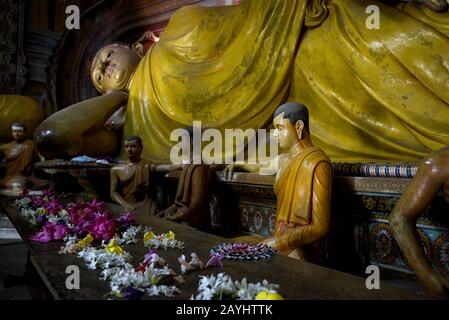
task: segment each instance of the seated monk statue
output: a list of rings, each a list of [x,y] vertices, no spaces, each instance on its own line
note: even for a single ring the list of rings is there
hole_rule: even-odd
[[[110,195],[112,200],[123,207],[134,210],[139,209],[146,213],[156,214],[157,209],[150,193],[150,184],[153,178],[154,172],[167,172],[181,169],[181,165],[154,165],[150,162],[141,158],[141,155],[143,147],[141,138],[137,136],[128,136],[125,140],[124,145],[128,158],[125,163],[116,165],[111,169],[111,182]]]
[[[393,234],[405,258],[423,286],[426,291],[431,295],[437,297],[449,298],[449,280],[434,270],[427,260],[416,226],[417,220],[438,192],[442,190],[446,200],[449,204],[449,146],[431,153],[423,159],[416,174],[402,195],[392,212],[390,218],[390,223]]]
[[[116,44],[103,47],[95,54],[90,72],[93,83],[102,95],[63,109],[45,120],[35,132],[37,146],[44,156],[69,158],[81,154],[106,155],[118,149],[119,139],[113,132],[104,128],[105,120],[123,105],[127,105],[123,136],[138,134],[146,147],[142,154],[146,159],[159,163],[168,163],[171,146],[170,135],[174,129],[191,124],[192,120],[201,121],[205,127],[213,127],[223,131],[227,128],[265,128],[275,110],[283,101],[302,101],[311,111],[311,133],[315,145],[325,151],[333,161],[417,161],[432,151],[449,144],[449,74],[446,67],[449,63],[449,24],[447,6],[438,6],[439,13],[418,2],[367,0],[244,0],[237,6],[207,7],[197,4],[183,7],[174,14],[161,37],[143,56],[130,47]],[[375,20],[366,10],[371,5],[377,6],[382,16],[379,27],[369,25]],[[436,3],[445,4],[442,0],[425,0],[426,4]]]
[[[313,146],[309,132],[309,121],[308,110],[304,105],[290,102],[282,105],[274,112],[273,123],[280,148],[283,152],[268,164],[231,164],[225,170],[225,175],[231,179],[233,171],[238,168],[255,173],[272,170],[276,175],[274,189],[277,200],[276,225],[273,237],[264,240],[263,242],[275,248],[282,254],[319,263],[324,261],[325,257],[324,238],[329,231],[330,223],[331,188],[332,180],[332,167],[329,159],[323,151]]]
[[[211,221],[210,202],[214,173],[212,167],[203,163],[193,164],[193,130],[190,126],[187,130],[189,137],[189,159],[185,159],[183,168],[179,180],[176,194],[174,202],[171,206],[159,213],[158,215],[172,221],[179,222],[186,224],[204,231],[208,231],[211,227]]]
[[[0,146],[0,155],[3,155],[7,163],[7,167],[4,179],[0,181],[0,194],[9,195],[19,195],[32,183],[30,179],[33,173],[33,165],[35,161],[43,160],[36,148],[34,141],[27,138],[27,127],[21,123],[16,122],[11,125],[11,130],[14,141]]]

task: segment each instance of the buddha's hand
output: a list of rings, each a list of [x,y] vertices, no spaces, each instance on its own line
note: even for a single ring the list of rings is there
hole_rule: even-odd
[[[269,237],[271,238],[268,238],[262,241],[261,243],[270,247],[274,249],[277,249],[276,244],[276,239],[273,237]]]
[[[422,281],[422,283],[429,295],[433,297],[444,298],[449,299],[449,279],[446,278],[440,274],[432,270],[425,278],[425,281]]]
[[[291,223],[286,223],[286,222],[282,220],[280,221],[279,221],[276,227],[275,234],[281,236],[286,234],[296,227],[296,225]]]
[[[223,171],[223,175],[226,180],[232,180],[234,171],[239,168],[239,165],[235,164],[230,164],[225,167]]]

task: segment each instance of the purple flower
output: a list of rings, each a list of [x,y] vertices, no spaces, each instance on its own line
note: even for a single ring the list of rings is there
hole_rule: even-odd
[[[112,239],[115,234],[116,230],[116,224],[114,220],[110,218],[109,214],[106,211],[105,213],[96,215],[95,219],[91,225],[87,229],[90,234],[97,240],[108,240]]]
[[[205,268],[216,266],[223,268],[223,264],[221,260],[224,258],[224,254],[214,253],[213,252],[210,254],[210,258],[207,262],[205,266]]]
[[[118,225],[119,225],[120,229],[127,229],[127,228],[135,223],[135,219],[132,213],[130,212],[126,212],[128,213],[123,214],[116,220]]]
[[[58,200],[54,199],[43,204],[44,209],[50,214],[52,215],[56,215],[60,210],[64,208],[59,202]]]
[[[52,240],[52,236],[54,228],[54,224],[50,223],[46,223],[42,231],[38,233],[31,237],[29,238],[32,240],[38,242],[48,242]]]
[[[68,212],[71,218],[71,222],[75,225],[85,225],[86,222],[94,221],[97,213],[101,213],[103,209],[102,207],[103,203],[96,200],[95,199],[91,202],[86,202],[81,199],[76,203],[72,203],[68,204],[67,208],[67,212]]]
[[[63,224],[56,224],[54,227],[53,239],[55,240],[59,240],[63,239],[66,235],[68,230],[67,226]]]
[[[140,300],[144,293],[144,292],[141,291],[136,289],[132,286],[129,286],[126,291],[124,296],[126,299],[133,300]]]
[[[89,202],[87,203],[89,207],[95,210],[96,211],[100,211],[104,208],[103,207],[104,202],[98,201],[97,199],[93,199],[89,204]]]
[[[47,217],[44,215],[38,215],[37,220],[38,222],[42,224],[46,222],[47,221]]]
[[[143,263],[146,264],[152,263],[151,262],[156,254],[156,251],[152,249],[149,249],[147,253],[144,255],[144,259]]]
[[[33,197],[31,198],[32,204],[32,205],[36,207],[40,207],[44,205],[45,204],[45,200],[41,197]]]
[[[67,226],[60,224],[55,225],[55,224],[51,222],[47,222],[41,231],[30,238],[31,240],[39,242],[48,242],[52,240],[60,240],[64,238],[68,231]]]
[[[45,189],[47,190],[43,190],[42,193],[44,196],[49,197],[54,195],[54,191],[51,189]]]

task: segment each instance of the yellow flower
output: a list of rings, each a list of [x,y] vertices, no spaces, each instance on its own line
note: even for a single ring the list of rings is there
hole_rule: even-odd
[[[263,290],[256,295],[255,300],[285,300],[279,293],[271,291],[267,291]]]
[[[175,233],[171,231],[169,231],[166,235],[169,240],[174,240],[175,238]]]
[[[117,241],[114,237],[105,248],[108,252],[115,254],[120,255],[124,253],[123,249],[119,246],[117,245]]]
[[[149,231],[145,233],[143,238],[144,242],[148,241],[155,237],[155,234],[151,231]]]
[[[81,248],[83,248],[90,245],[93,240],[93,239],[92,235],[88,234],[86,237],[79,241],[78,241],[77,245]]]

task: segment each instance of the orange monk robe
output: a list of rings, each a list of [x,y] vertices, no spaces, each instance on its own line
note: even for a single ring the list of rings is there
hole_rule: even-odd
[[[328,232],[330,224],[330,215],[332,172],[330,160],[323,151],[315,147],[310,147],[300,152],[289,164],[280,177],[275,180],[274,189],[277,199],[276,228],[274,233],[277,249],[282,253],[288,255],[295,249],[304,248],[306,252],[310,250],[310,255],[316,257],[324,252],[317,252],[322,244],[322,240]]]
[[[155,208],[150,193],[150,182],[155,171],[155,166],[150,162],[142,159],[137,165],[129,169],[127,164],[121,164],[114,166],[111,170],[111,179],[118,179],[118,190],[110,190],[113,191],[117,191],[122,196],[124,200],[130,203],[137,203],[144,211],[154,213]]]
[[[38,160],[38,152],[34,141],[30,140],[27,140],[22,143],[18,143],[14,141],[4,145],[1,149],[4,153],[7,164],[7,168],[6,172],[5,177],[13,175],[17,175],[30,176],[33,170],[33,163]]]

